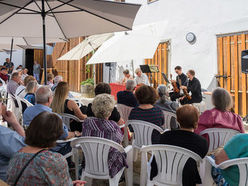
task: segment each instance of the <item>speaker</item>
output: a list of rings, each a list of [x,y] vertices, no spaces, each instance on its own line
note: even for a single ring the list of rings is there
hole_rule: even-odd
[[[241,54],[241,69],[242,73],[248,73],[248,50],[243,50]]]

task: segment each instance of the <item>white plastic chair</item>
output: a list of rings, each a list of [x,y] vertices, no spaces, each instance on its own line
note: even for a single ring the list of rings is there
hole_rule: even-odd
[[[18,107],[20,112],[23,114],[24,110],[23,112],[23,104],[27,105],[26,106],[27,109],[29,107],[34,105],[25,99],[19,98],[21,97],[16,96],[15,98],[17,101]]]
[[[248,184],[248,158],[239,158],[228,160],[224,162],[223,162],[218,165],[215,164],[215,160],[212,157],[208,156],[206,158],[209,163],[216,168],[225,169],[232,166],[238,166],[239,172],[239,186],[247,186]]]
[[[165,129],[169,129],[174,128],[172,129],[178,128],[179,124],[176,119],[176,114],[168,111],[164,111],[163,109],[164,118],[165,122],[163,126],[161,126]],[[171,121],[174,117],[175,120],[175,124],[176,122],[175,126],[171,126]]]
[[[81,122],[81,123],[84,121],[79,119],[79,118],[75,116],[70,114],[63,113],[59,115],[63,118],[62,119],[63,123],[67,126],[70,131],[70,124],[71,120],[73,120],[77,122]]]
[[[128,120],[128,125],[131,125],[133,129],[134,133],[134,137],[132,145],[134,149],[133,148],[134,157],[134,161],[136,161],[141,147],[144,145],[151,145],[152,143],[152,133],[154,130],[160,132],[158,133],[163,133],[164,131],[163,129],[156,125],[155,124],[144,121],[138,120]]]
[[[129,142],[128,137],[128,128],[127,124],[128,118],[132,109],[134,108],[132,107],[131,107],[121,104],[117,104],[117,109],[119,112],[121,117],[124,121],[125,122],[124,133],[124,138],[123,142],[125,147],[128,146]]]
[[[182,185],[182,181],[183,169],[188,159],[190,158],[194,159],[198,164],[202,159],[199,155],[187,149],[175,146],[169,145],[148,145],[150,146],[146,146],[142,147],[141,152],[142,153],[141,158],[141,170],[140,185],[146,185],[145,181],[146,183],[147,181],[147,186],[157,185],[160,186]],[[147,154],[149,153],[153,154],[156,160],[157,168],[158,168],[158,172],[157,176],[154,177],[153,180],[150,180],[150,174],[151,166],[149,162],[148,164],[148,159]]]
[[[108,163],[108,159],[109,149],[112,147],[123,153],[127,153],[127,159],[128,167],[125,173],[126,179],[126,185],[131,186],[133,185],[133,167],[132,150],[132,146],[129,146],[124,149],[121,145],[111,140],[106,139],[97,137],[82,137],[70,142],[73,149],[74,155],[75,164],[76,172],[76,179],[78,179],[78,174],[79,166],[78,159],[79,159],[78,154],[77,148],[81,148],[83,152],[85,159],[85,168],[82,172],[81,180],[85,180],[85,177],[89,178],[100,179],[109,179],[109,186],[118,186],[119,181],[123,172],[125,168],[121,169],[114,178],[110,178],[109,174]],[[87,183],[90,185],[91,181]]]
[[[208,152],[211,152],[219,147],[224,146],[231,138],[237,134],[241,133],[240,132],[232,129],[220,128],[208,128],[210,129],[206,129],[201,132],[200,133],[201,136],[205,134],[207,134],[209,138],[209,148]]]

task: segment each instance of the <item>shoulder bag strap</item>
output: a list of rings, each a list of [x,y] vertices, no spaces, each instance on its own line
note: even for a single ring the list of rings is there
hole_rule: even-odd
[[[34,154],[30,160],[26,163],[20,172],[14,183],[14,186],[16,186],[18,182],[24,171],[34,158],[43,151],[47,149],[43,149]]]

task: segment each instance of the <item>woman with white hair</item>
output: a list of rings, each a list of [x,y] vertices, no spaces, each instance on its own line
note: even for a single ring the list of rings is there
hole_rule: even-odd
[[[117,123],[111,120],[109,120],[109,118],[115,106],[115,102],[114,97],[108,94],[98,94],[94,99],[92,105],[92,110],[95,116],[96,117],[89,117],[85,119],[83,124],[82,127],[82,136],[89,136],[100,137],[108,139],[120,144],[121,143],[123,139],[123,135]],[[122,153],[113,148],[110,148],[108,158],[108,164],[110,176],[112,178],[124,167],[126,166],[127,168],[127,164],[125,158],[125,154]]]
[[[202,131],[209,128],[227,128],[239,131],[241,133],[245,133],[245,132],[242,120],[240,116],[230,111],[232,110],[233,104],[232,98],[228,91],[222,88],[218,88],[213,91],[212,96],[212,102],[214,106],[214,108],[210,110],[205,111],[199,118],[198,127],[194,132],[198,134]]]
[[[179,106],[176,102],[172,101],[170,101],[169,96],[169,94],[166,86],[164,85],[160,85],[157,89],[159,97],[159,99],[156,103],[155,105],[161,109],[165,111],[172,112],[172,113],[176,113],[176,110]]]

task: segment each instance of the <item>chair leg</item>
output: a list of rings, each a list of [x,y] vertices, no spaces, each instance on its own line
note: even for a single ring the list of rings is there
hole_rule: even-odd
[[[125,169],[125,176],[126,186],[132,186],[133,184],[133,152],[132,150],[128,152],[127,157],[127,161],[128,167],[129,168]]]
[[[82,173],[81,180],[88,182],[84,185],[87,186],[91,186],[93,181],[93,179],[88,177],[86,177],[84,173]]]
[[[114,178],[110,178],[109,181],[109,186],[118,186],[120,178],[121,178],[122,174],[124,169],[123,169],[117,173],[117,176],[116,174]]]
[[[139,149],[135,148],[133,148],[133,161],[136,162],[138,158]]]

